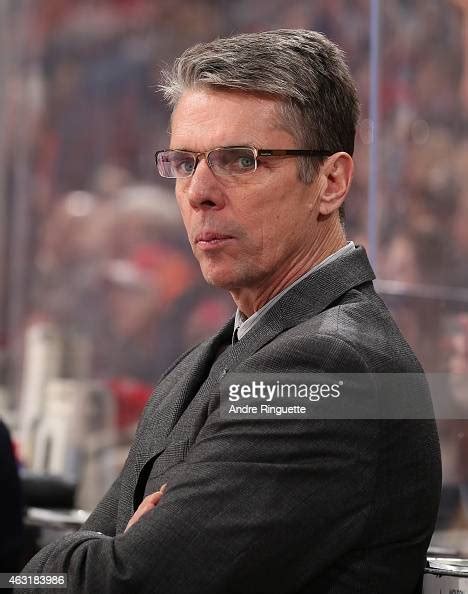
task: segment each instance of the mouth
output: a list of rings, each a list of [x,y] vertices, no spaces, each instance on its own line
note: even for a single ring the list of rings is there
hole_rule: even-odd
[[[195,240],[195,244],[200,248],[205,250],[210,249],[214,249],[222,246],[234,238],[232,236],[216,232],[205,231],[196,235]]]

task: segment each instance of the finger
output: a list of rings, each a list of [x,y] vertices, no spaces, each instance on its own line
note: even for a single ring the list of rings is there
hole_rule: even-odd
[[[128,523],[125,531],[127,530],[137,522],[140,520],[143,515],[155,507],[160,500],[163,494],[167,484],[164,484],[159,491],[157,491],[145,497],[133,515],[130,519]]]
[[[150,502],[156,504],[160,500],[166,489],[167,483],[164,483],[159,490],[145,497],[142,503],[143,504],[146,502]]]
[[[144,505],[140,505],[139,507],[134,514],[133,513],[132,519],[134,518],[136,522],[142,516],[149,511],[155,507],[155,505],[154,504],[150,502],[146,502]]]
[[[161,486],[159,490],[148,495],[143,499],[142,504],[146,501],[152,501],[156,499],[159,500],[164,493],[166,489],[167,483],[166,483]]]
[[[162,485],[159,490],[146,497],[150,498],[159,497],[159,499],[165,493],[166,489],[167,483],[166,483]]]
[[[136,523],[140,520],[143,515],[155,507],[155,505],[148,503],[145,505],[140,505],[128,522],[126,529],[127,530]]]

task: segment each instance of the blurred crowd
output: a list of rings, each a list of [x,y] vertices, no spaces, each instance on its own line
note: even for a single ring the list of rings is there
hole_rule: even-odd
[[[156,89],[161,69],[189,45],[221,35],[282,27],[300,27],[322,31],[343,47],[362,97],[362,120],[357,135],[355,180],[345,211],[349,238],[367,245],[369,150],[374,128],[369,119],[369,0],[298,0],[289,3],[282,0],[196,0],[45,0],[12,2],[7,15],[11,69],[4,72],[3,116],[5,148],[2,165],[8,190],[6,210],[13,223],[4,229],[7,239],[1,259],[15,269],[10,276],[22,291],[3,295],[0,348],[11,353],[9,366],[18,366],[18,350],[10,348],[13,336],[21,335],[36,319],[48,319],[64,332],[78,332],[89,342],[89,375],[112,382],[131,379],[148,388],[128,422],[134,422],[152,384],[177,355],[214,332],[234,311],[229,297],[205,286],[188,248],[173,196],[172,185],[157,178],[153,161],[154,151],[167,145],[167,111]],[[400,325],[428,371],[468,371],[468,186],[463,183],[468,162],[468,0],[394,0],[380,3],[380,89],[377,275],[383,280],[382,291]],[[21,308],[11,306],[21,292]]]

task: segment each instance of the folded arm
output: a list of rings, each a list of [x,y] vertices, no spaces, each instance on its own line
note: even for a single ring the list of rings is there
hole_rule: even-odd
[[[103,535],[83,530],[43,549],[23,571],[68,572],[69,592],[161,592],[175,594],[234,592],[279,593],[297,592],[314,575],[318,575],[356,544],[364,531],[373,491],[379,425],[375,422],[345,420],[275,421],[223,420],[216,409],[209,418],[184,462],[170,469],[160,480],[168,485],[163,498],[125,533],[114,534],[111,527]],[[115,506],[115,492],[101,508]],[[84,528],[94,528],[92,516]]]

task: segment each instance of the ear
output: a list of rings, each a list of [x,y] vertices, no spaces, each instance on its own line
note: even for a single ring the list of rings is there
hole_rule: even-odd
[[[328,215],[334,211],[337,211],[344,201],[348,193],[352,178],[354,166],[352,157],[347,152],[337,152],[328,158],[324,165],[321,173],[325,181],[324,188],[321,194],[319,209],[320,214],[324,215]]]

